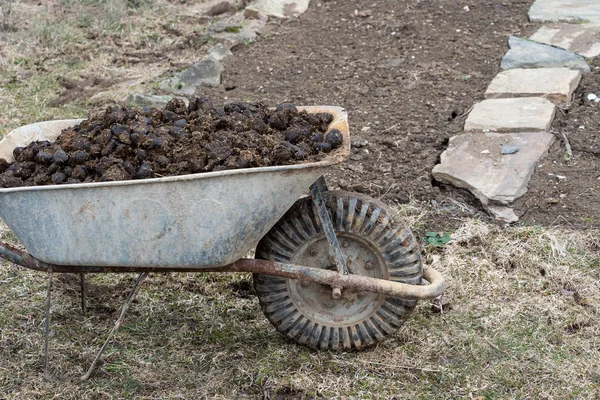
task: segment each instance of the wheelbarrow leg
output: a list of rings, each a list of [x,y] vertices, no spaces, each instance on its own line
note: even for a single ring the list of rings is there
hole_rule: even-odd
[[[333,225],[330,218],[325,204],[322,197],[322,192],[328,190],[323,175],[310,187],[311,192],[311,196],[316,207],[318,216],[329,243],[330,255],[331,255],[339,273],[343,275],[348,275],[349,273],[338,242]],[[341,287],[332,286],[332,295],[333,299],[341,299]]]
[[[97,363],[114,335],[120,327],[124,320],[127,311],[134,297],[136,290],[141,283],[145,280],[148,275],[148,272],[142,272],[135,281],[134,285],[124,303],[122,306],[120,315],[117,320],[114,326],[96,357],[93,361],[86,374],[81,377],[81,380],[84,381],[90,378],[94,371]]]
[[[52,286],[53,270],[51,265],[48,270],[48,274],[47,293],[45,309],[44,337],[44,341],[43,348],[44,353],[43,362],[44,374],[47,374],[48,368],[48,354],[49,332],[50,309],[51,307],[51,294]]]

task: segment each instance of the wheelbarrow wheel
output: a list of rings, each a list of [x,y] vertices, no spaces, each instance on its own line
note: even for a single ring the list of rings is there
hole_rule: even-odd
[[[331,286],[304,281],[254,274],[254,287],[265,315],[278,331],[298,344],[325,350],[352,350],[365,348],[374,345],[395,332],[404,322],[416,305],[416,301],[389,297],[377,294],[347,289],[343,290],[341,299],[333,300]],[[322,194],[350,273],[412,284],[422,284],[422,266],[419,247],[411,231],[397,214],[380,202],[365,196],[341,191],[329,191]],[[298,201],[262,239],[257,247],[256,258],[326,269],[337,270],[330,256],[328,244],[311,198],[305,198]]]

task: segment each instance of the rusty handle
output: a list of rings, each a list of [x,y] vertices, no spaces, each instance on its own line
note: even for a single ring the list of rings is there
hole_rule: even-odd
[[[415,285],[356,275],[344,275],[334,271],[327,270],[297,265],[280,263],[268,260],[252,259],[241,259],[226,266],[210,268],[172,268],[150,267],[86,266],[71,266],[51,265],[36,259],[26,252],[17,249],[0,241],[0,257],[27,268],[40,271],[50,271],[62,273],[103,272],[114,273],[137,272],[246,272],[277,276],[319,283],[344,290],[350,289],[358,291],[372,292],[389,296],[415,300],[436,298],[445,292],[445,281],[441,274],[429,266],[423,266],[423,278],[428,281],[430,285]]]
[[[335,287],[376,293],[394,297],[417,300],[430,299],[440,296],[445,290],[445,281],[441,274],[429,266],[423,266],[423,277],[431,284],[427,285],[415,285],[356,275],[342,275],[335,271],[320,269],[297,265],[279,263],[265,260],[243,259],[224,267],[220,271],[239,272],[248,272],[279,276],[287,278],[309,281]]]

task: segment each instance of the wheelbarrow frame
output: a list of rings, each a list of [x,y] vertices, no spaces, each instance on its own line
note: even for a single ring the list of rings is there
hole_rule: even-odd
[[[322,176],[310,186],[310,192],[316,211],[329,245],[331,265],[335,265],[337,271],[315,268],[310,266],[289,264],[268,260],[242,258],[226,264],[215,264],[164,266],[152,265],[148,266],[132,265],[115,266],[111,265],[67,265],[42,261],[31,254],[0,241],[0,257],[24,268],[48,273],[48,285],[47,290],[44,347],[44,370],[47,371],[48,351],[48,337],[51,301],[52,277],[54,273],[68,273],[79,274],[81,278],[82,308],[85,313],[86,297],[85,273],[141,273],[121,309],[121,313],[113,329],[83,379],[88,379],[94,371],[96,364],[110,340],[122,323],[137,288],[150,272],[244,272],[274,276],[311,282],[331,287],[331,295],[333,299],[341,299],[342,291],[347,290],[376,293],[387,296],[413,300],[433,299],[441,295],[445,292],[445,283],[442,275],[427,265],[423,266],[423,279],[428,283],[423,285],[415,285],[364,276],[354,275],[349,273],[322,195],[328,189]],[[300,167],[319,167],[321,172],[327,166],[341,162],[348,156],[350,147],[346,117],[343,109],[329,108],[343,113],[342,117],[335,122],[344,129],[344,148],[327,160]],[[314,112],[324,112],[327,108],[307,107]],[[28,140],[40,140],[32,135]],[[32,131],[38,135],[39,127]]]

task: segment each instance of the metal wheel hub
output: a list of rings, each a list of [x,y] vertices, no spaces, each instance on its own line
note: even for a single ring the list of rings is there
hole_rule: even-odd
[[[343,326],[360,322],[376,311],[384,300],[385,296],[372,293],[360,292],[352,290],[342,290],[342,297],[338,300],[333,300],[331,286],[296,280],[288,280],[287,285],[290,296],[297,309],[311,319],[326,325]],[[344,259],[351,274],[384,279],[389,279],[385,261],[378,250],[367,241],[352,233],[344,232],[336,232]],[[330,256],[329,245],[324,235],[319,235],[298,248],[291,259],[292,263],[318,268],[336,270],[335,264]]]

